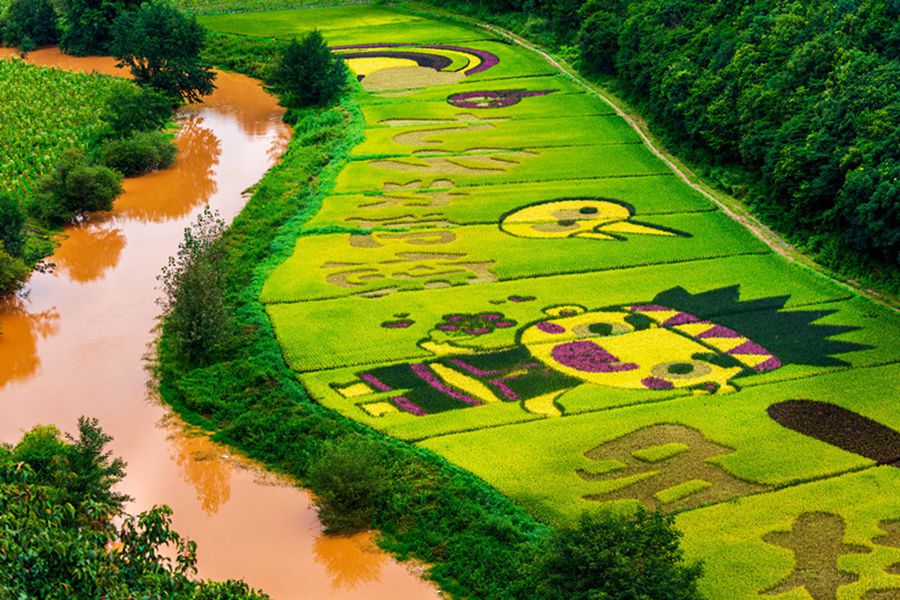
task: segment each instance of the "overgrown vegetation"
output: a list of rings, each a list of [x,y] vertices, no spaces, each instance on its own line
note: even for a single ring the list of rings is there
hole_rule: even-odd
[[[900,260],[900,130],[894,125],[900,118],[900,6],[885,0],[828,1],[816,3],[775,3],[760,1],[686,3],[679,0],[508,0],[501,2],[431,0],[433,4],[450,7],[499,24],[544,43],[578,64],[580,69],[625,97],[649,122],[654,132],[725,190],[743,200],[767,222],[825,265],[897,292]]]
[[[125,474],[125,463],[106,448],[111,438],[101,430],[96,419],[80,418],[78,437],[64,436],[52,425],[38,426],[26,433],[15,446],[0,445],[0,594],[5,598],[40,598],[44,599],[168,597],[230,600],[262,600],[268,597],[238,581],[216,582],[194,580],[197,545],[171,529],[171,509],[161,505],[134,517],[123,513],[123,504],[130,498],[114,489]]]
[[[383,545],[401,556],[414,556],[433,564],[431,574],[448,592],[468,597],[534,598],[535,583],[547,573],[533,566],[538,556],[548,553],[553,538],[551,529],[534,521],[510,501],[478,479],[426,451],[371,431],[311,402],[285,363],[258,294],[272,269],[292,252],[299,228],[316,212],[353,145],[359,141],[362,121],[355,106],[347,101],[335,108],[293,110],[294,137],[281,162],[257,185],[252,198],[231,226],[211,247],[215,271],[222,277],[226,313],[234,314],[224,352],[206,353],[204,361],[182,343],[178,317],[165,319],[159,347],[158,373],[162,395],[188,419],[215,432],[215,439],[241,448],[251,456],[301,480],[316,492],[323,520],[330,530],[345,532],[373,526],[383,533]],[[680,598],[696,597],[693,571],[674,559],[670,568],[656,574],[660,581],[671,581],[671,589],[684,585]],[[246,64],[236,55],[254,42],[231,45],[226,53],[230,64]],[[545,586],[547,598],[565,598],[565,590]],[[584,589],[599,584],[595,572],[585,572]],[[181,300],[167,293],[165,298],[176,298],[169,315],[177,313]]]
[[[42,180],[35,195],[29,205],[30,212],[40,221],[54,225],[60,225],[72,220],[79,212],[111,210],[113,200],[122,192],[122,175],[108,167],[93,165],[81,150],[72,148],[63,153],[51,172]]]

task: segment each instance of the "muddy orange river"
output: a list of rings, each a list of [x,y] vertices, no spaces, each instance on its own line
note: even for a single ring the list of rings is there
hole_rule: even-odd
[[[34,273],[23,295],[0,303],[0,441],[13,442],[36,423],[53,423],[65,431],[75,431],[79,415],[96,416],[103,428],[115,438],[111,449],[128,462],[128,476],[119,487],[136,499],[127,508],[132,514],[163,502],[174,508],[174,526],[199,544],[199,576],[206,578],[241,578],[279,599],[310,598],[437,598],[436,588],[376,548],[367,535],[345,538],[324,536],[307,493],[263,472],[188,428],[155,400],[148,388],[147,356],[153,341],[157,305],[156,275],[175,250],[194,214],[208,203],[229,220],[239,212],[246,199],[241,192],[260,179],[284,149],[291,133],[281,120],[283,110],[251,78],[220,72],[216,91],[204,104],[183,109],[180,114],[179,157],[175,167],[127,182],[111,213],[98,214],[66,230],[51,261],[57,266],[49,273]],[[29,60],[38,64],[116,73],[112,59],[66,57],[51,49],[31,53]]]

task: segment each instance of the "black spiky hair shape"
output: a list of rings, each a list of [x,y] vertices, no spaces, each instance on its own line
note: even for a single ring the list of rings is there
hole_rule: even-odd
[[[834,356],[846,353],[873,348],[872,346],[830,338],[861,329],[856,326],[816,324],[820,319],[839,312],[835,310],[784,310],[790,295],[776,296],[740,301],[740,285],[733,285],[694,294],[679,286],[660,293],[653,299],[653,303],[691,314],[701,319],[707,319],[736,331],[766,348],[775,355],[785,364],[799,364],[828,367],[833,366],[849,366],[849,363]]]

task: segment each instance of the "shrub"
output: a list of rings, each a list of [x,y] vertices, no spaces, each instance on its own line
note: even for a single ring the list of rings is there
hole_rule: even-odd
[[[19,259],[12,256],[3,249],[2,243],[0,243],[0,295],[4,295],[16,291],[21,285],[29,273],[29,269]]]
[[[56,15],[51,0],[11,0],[2,23],[0,39],[7,45],[17,47],[25,53],[37,47],[51,45],[57,43],[59,38],[59,33],[56,26]]]
[[[701,598],[695,584],[701,573],[700,565],[684,565],[679,543],[680,533],[674,529],[674,517],[657,512],[650,514],[641,508],[633,518],[625,518],[605,513],[584,513],[576,526],[559,530],[552,537],[537,567],[536,597],[551,600],[610,600],[622,598],[644,599],[697,600]]]
[[[128,177],[141,175],[152,171],[169,167],[175,160],[177,149],[170,136],[158,131],[136,133],[125,139],[107,141],[100,147],[100,160],[102,164],[117,171]]]
[[[24,246],[24,241],[23,228],[25,220],[25,213],[19,201],[10,195],[0,193],[0,243],[10,255],[20,257]]]
[[[74,55],[94,55],[107,53],[112,39],[111,30],[112,23],[118,15],[140,5],[141,0],[58,0],[61,30],[60,45],[65,52]]]
[[[347,67],[343,60],[332,53],[319,31],[314,30],[302,38],[299,42],[295,39],[283,48],[269,77],[269,82],[272,88],[281,98],[283,103],[289,107],[300,107],[326,105],[336,100],[346,86],[348,73]]]
[[[327,445],[323,454],[310,465],[308,477],[317,494],[315,501],[322,522],[329,533],[352,533],[371,528],[379,503],[387,490],[388,473],[384,465],[384,445],[364,438],[355,438],[351,441],[339,441]]]
[[[172,100],[163,94],[150,88],[135,86],[129,86],[113,94],[108,100],[103,112],[102,119],[106,125],[108,136],[115,138],[124,138],[136,132],[154,131],[163,128],[172,115],[173,109]]]
[[[120,174],[107,167],[91,165],[80,150],[72,148],[64,152],[53,171],[42,180],[39,186],[38,193],[30,206],[31,210],[37,218],[51,224],[59,224],[70,220],[78,213],[88,211],[107,210],[111,209],[113,200],[122,190],[122,178]]]
[[[216,361],[223,353],[230,336],[231,320],[224,302],[224,284],[218,263],[219,251],[215,244],[225,228],[225,223],[207,206],[190,228],[186,228],[184,238],[175,257],[171,257],[159,277],[163,294],[158,302],[167,315],[165,332],[171,337],[173,346],[184,363],[195,367],[209,364]]]

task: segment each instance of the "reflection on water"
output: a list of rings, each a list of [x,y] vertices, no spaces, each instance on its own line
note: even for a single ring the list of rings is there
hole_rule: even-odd
[[[37,348],[38,340],[56,334],[59,324],[59,316],[55,309],[38,312],[29,312],[26,299],[14,296],[0,299],[0,389],[10,382],[27,378],[37,373],[40,363]]]
[[[181,219],[198,206],[205,203],[217,192],[218,186],[215,176],[221,153],[221,143],[212,130],[204,125],[205,116],[195,113],[189,113],[179,120],[180,130],[176,143],[178,150],[178,168],[148,174],[142,177],[127,179],[124,186],[126,193],[116,201],[116,214],[145,222],[157,222],[169,219]]]
[[[229,501],[231,494],[230,483],[233,467],[223,453],[223,449],[210,441],[208,437],[202,433],[191,429],[179,420],[169,418],[166,426],[170,432],[168,439],[171,443],[172,458],[182,469],[184,480],[196,490],[196,496],[204,512],[210,515],[217,513],[221,505]]]
[[[252,79],[220,72],[217,91],[204,104],[180,110],[179,158],[171,169],[127,181],[111,212],[92,215],[83,223],[66,229],[54,256],[48,259],[58,265],[54,272],[33,274],[25,296],[0,301],[0,441],[14,441],[36,423],[56,423],[62,430],[75,431],[79,415],[97,416],[102,427],[114,437],[112,451],[129,462],[121,490],[136,499],[126,509],[133,514],[163,502],[173,507],[175,529],[198,543],[199,576],[213,579],[242,578],[277,599],[436,598],[436,590],[405,567],[377,551],[368,536],[325,538],[307,493],[228,455],[228,450],[183,425],[148,394],[145,359],[156,324],[157,273],[176,250],[190,219],[208,202],[230,221],[243,206],[242,192],[259,180],[285,147],[291,131],[280,121],[284,111]],[[116,73],[113,59],[65,57],[52,48],[32,53],[29,59],[46,65]]]
[[[58,275],[63,275],[78,283],[86,283],[101,278],[107,270],[115,267],[127,242],[122,230],[111,226],[105,222],[110,220],[110,215],[95,215],[90,221],[67,228],[65,234],[65,243],[58,248],[53,257]]]
[[[353,536],[330,536],[320,535],[315,539],[313,547],[315,555],[319,562],[325,566],[331,577],[332,587],[351,590],[363,584],[378,580],[386,557],[374,544],[366,533]]]

